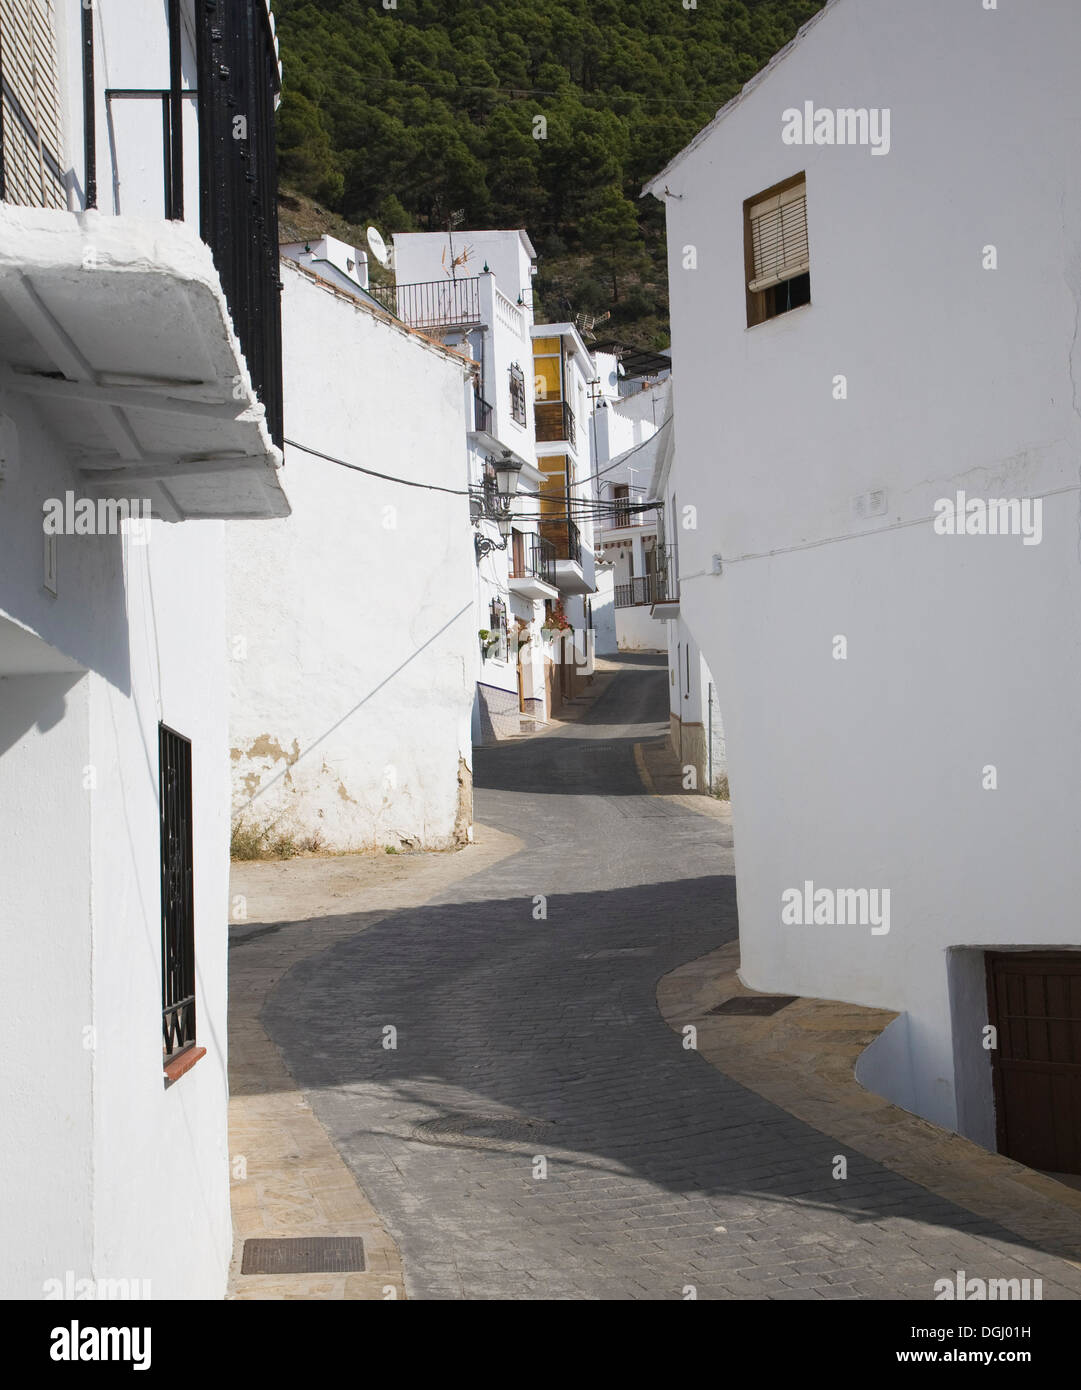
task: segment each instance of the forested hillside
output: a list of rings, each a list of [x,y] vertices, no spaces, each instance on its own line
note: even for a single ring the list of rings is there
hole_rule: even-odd
[[[538,314],[564,319],[579,312],[612,314],[603,330],[650,347],[668,343],[662,208],[638,195],[643,181],[662,167],[819,7],[823,0],[700,0],[689,10],[681,0],[401,0],[394,9],[375,0],[275,0],[286,80],[279,126],[282,191],[303,195],[348,224],[376,223],[384,233],[444,228],[451,213],[462,211],[465,227],[526,226],[540,254]]]

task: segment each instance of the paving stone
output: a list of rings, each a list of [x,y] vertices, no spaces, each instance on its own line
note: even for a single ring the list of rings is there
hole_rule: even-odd
[[[654,768],[667,722],[667,663],[642,659],[645,671],[620,673],[580,720],[539,737],[476,751],[476,818],[513,832],[523,847],[436,893],[429,902],[354,921],[330,915],[307,922],[308,936],[325,938],[273,982],[261,1020],[370,1204],[397,1244],[410,1297],[464,1299],[679,1299],[692,1283],[700,1299],[928,1297],[935,1267],[963,1268],[992,1278],[1024,1251],[1016,1237],[791,1113],[799,1086],[765,1096],[682,1044],[682,1033],[657,1008],[657,984],[738,937],[728,809],[688,796],[663,797],[665,814],[652,815],[634,746],[647,743]],[[1064,1297],[1081,1298],[1081,1271],[1055,1256],[1040,1256]],[[832,1179],[833,1155],[849,1156],[849,1181]],[[386,1022],[399,1029],[396,1050],[378,1045]],[[537,1155],[548,1158],[548,1178],[532,1177]],[[243,946],[257,960],[273,936]],[[535,895],[546,895],[547,917],[534,919]],[[724,1020],[700,1024],[700,1039]],[[440,1116],[438,1132],[418,1128]]]

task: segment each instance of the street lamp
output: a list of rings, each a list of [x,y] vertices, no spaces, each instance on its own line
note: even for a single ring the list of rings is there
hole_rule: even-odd
[[[496,483],[496,495],[492,506],[485,505],[483,518],[496,521],[502,540],[500,545],[478,533],[475,537],[475,545],[478,559],[495,550],[505,550],[509,541],[513,520],[512,504],[518,489],[522,465],[522,461],[513,457],[509,450],[504,450],[502,457],[495,465]],[[482,518],[478,516],[473,523],[477,525]]]

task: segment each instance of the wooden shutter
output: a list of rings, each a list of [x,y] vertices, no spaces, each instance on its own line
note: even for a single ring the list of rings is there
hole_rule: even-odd
[[[54,0],[0,0],[0,159],[2,163],[2,195],[5,201],[25,206],[66,209],[67,203],[61,160],[61,128],[54,13]]]
[[[806,184],[801,183],[753,205],[749,210],[753,258],[753,274],[748,287],[753,294],[806,272],[810,269],[806,209]]]

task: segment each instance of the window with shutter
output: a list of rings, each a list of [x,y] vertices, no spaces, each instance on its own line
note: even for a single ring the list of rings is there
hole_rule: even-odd
[[[809,261],[805,185],[801,184],[752,206],[750,210],[754,275],[748,287],[754,293],[809,271]]]
[[[745,252],[748,322],[751,326],[810,302],[810,267],[805,176],[801,174],[745,202]]]
[[[23,206],[64,209],[68,205],[63,176],[60,111],[55,30],[54,0],[0,0],[0,199]]]

